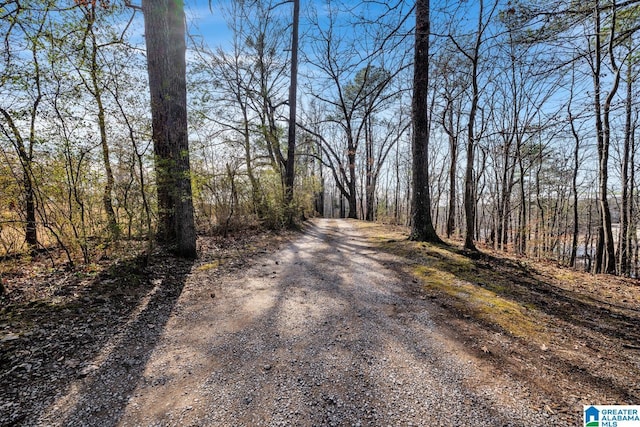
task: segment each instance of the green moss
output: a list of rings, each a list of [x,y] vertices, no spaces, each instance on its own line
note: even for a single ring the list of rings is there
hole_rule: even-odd
[[[220,266],[220,262],[219,260],[215,260],[215,261],[208,263],[202,265],[197,268],[197,271],[207,271],[209,270],[218,268]]]
[[[436,268],[423,265],[419,265],[414,268],[414,275],[423,281],[424,285],[431,288],[444,288],[451,285],[451,283],[455,280],[455,276],[445,271],[440,270]]]
[[[512,335],[530,340],[543,339],[543,331],[535,322],[536,307],[530,304],[523,305],[509,298],[510,284],[505,275],[478,266],[475,260],[467,256],[457,249],[446,245],[409,241],[407,237],[383,227],[376,228],[366,227],[370,242],[380,250],[410,260],[408,271],[411,275],[418,279],[428,293],[446,297],[454,308],[487,324],[493,325]]]
[[[413,267],[412,274],[421,281],[425,289],[431,293],[437,293],[451,298],[455,307],[463,312],[471,314],[478,319],[497,326],[513,336],[530,339],[536,336],[541,332],[531,318],[528,312],[529,308],[500,295],[501,290],[505,289],[505,285],[496,285],[482,286],[477,283],[461,279],[455,274],[447,270],[462,268],[458,265],[444,265],[446,261],[440,261],[431,266],[421,265]]]

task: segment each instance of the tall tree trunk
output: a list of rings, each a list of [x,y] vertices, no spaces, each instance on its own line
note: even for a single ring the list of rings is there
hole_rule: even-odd
[[[585,262],[585,271],[592,271],[592,260],[593,256],[592,243],[592,226],[593,222],[592,219],[593,213],[592,211],[593,209],[591,197],[589,194],[588,203],[588,208],[587,227],[584,244]]]
[[[287,158],[285,170],[285,195],[284,200],[286,216],[286,221],[288,226],[293,226],[295,221],[294,192],[295,168],[296,134],[296,115],[297,93],[297,83],[299,27],[299,20],[300,0],[293,0],[293,13],[291,51],[291,77],[289,92],[289,114],[288,143]]]
[[[573,161],[572,184],[573,205],[572,209],[573,213],[573,225],[571,247],[569,265],[574,268],[576,267],[576,263],[578,244],[579,222],[578,199],[578,188],[577,183],[579,168],[579,159],[580,139],[577,131],[575,127],[574,118],[571,112],[573,97],[573,90],[571,90],[567,110],[571,132],[574,139]],[[575,75],[575,70],[572,69],[572,88],[574,87]]]
[[[396,147],[394,163],[395,175],[394,201],[394,216],[396,225],[401,223],[400,219],[401,215],[400,204],[400,194],[401,178],[400,173],[399,144],[397,144]]]
[[[633,61],[628,58],[627,71],[627,81],[625,105],[625,129],[621,179],[622,187],[620,221],[619,248],[619,265],[618,270],[621,275],[629,276],[630,272],[630,267],[628,250],[630,245],[629,236],[629,195],[629,164],[632,128],[632,110],[633,96],[632,92],[633,70]]]
[[[319,190],[315,192],[314,197],[315,210],[321,217],[325,218],[325,187],[324,170],[322,156],[323,156],[323,152],[320,146],[321,142],[316,142],[318,159],[317,164],[318,162],[319,176],[320,186]]]
[[[373,137],[371,122],[371,118],[368,114],[365,119],[367,123],[365,127],[365,143],[366,153],[365,176],[366,174],[365,183],[365,195],[366,199],[365,212],[365,220],[370,221],[375,221],[375,191],[376,185],[374,176]]]
[[[357,195],[356,182],[351,180],[348,184],[349,189],[350,187],[350,192],[347,198],[348,206],[348,212],[346,217],[350,219],[358,219],[357,210]]]
[[[118,239],[120,232],[115,212],[113,207],[112,194],[115,182],[110,160],[110,152],[107,135],[105,113],[105,109],[103,103],[102,91],[99,80],[99,67],[97,58],[98,52],[98,45],[94,31],[95,18],[97,3],[92,3],[87,5],[87,12],[86,12],[88,31],[91,43],[90,51],[91,79],[91,83],[89,90],[93,96],[96,102],[98,126],[99,130],[103,161],[106,178],[106,182],[103,191],[103,205],[107,218],[107,228],[112,239]]]
[[[615,274],[616,267],[615,262],[615,251],[613,238],[611,214],[608,201],[608,164],[610,144],[610,129],[609,116],[611,103],[617,90],[620,78],[619,70],[616,66],[612,50],[615,36],[615,0],[614,2],[612,22],[610,30],[610,41],[609,45],[611,66],[614,71],[614,81],[613,86],[606,98],[604,105],[601,105],[601,52],[602,48],[600,38],[601,28],[600,5],[597,0],[594,9],[595,31],[595,38],[593,71],[594,85],[594,97],[599,165],[599,174],[600,212],[601,226],[598,235],[599,239],[598,246],[596,265],[596,274],[601,272]]]
[[[456,183],[457,179],[456,174],[458,147],[458,143],[456,129],[454,129],[454,124],[453,99],[447,93],[446,98],[447,104],[443,114],[442,122],[443,128],[448,136],[450,153],[449,174],[448,211],[446,225],[446,235],[448,239],[455,232],[456,218],[456,198],[457,194]]]
[[[638,269],[638,262],[637,227],[636,217],[635,188],[635,130],[637,125],[636,118],[631,129],[630,142],[630,156],[629,199],[629,224],[627,236],[629,259],[629,273],[634,277],[638,277],[637,267]]]
[[[448,239],[454,234],[456,227],[456,199],[457,193],[456,184],[457,176],[456,178],[457,156],[457,142],[455,138],[450,139],[450,154],[449,183],[448,215],[446,226],[446,234]]]
[[[475,152],[475,121],[479,100],[478,75],[478,70],[479,52],[482,39],[482,23],[484,8],[484,2],[481,0],[479,13],[477,33],[472,55],[470,57],[472,68],[471,72],[472,86],[472,96],[468,122],[467,163],[466,162],[464,204],[466,221],[464,249],[472,251],[477,251],[474,241],[474,236],[476,220],[476,205],[474,172]]]
[[[184,4],[182,0],[143,0],[142,5],[145,21],[145,30],[152,118],[152,133],[154,145],[159,217],[159,230],[158,237],[161,242],[174,246],[177,255],[194,259],[196,255],[196,237],[193,210],[190,173],[187,124],[185,40],[185,25]]]
[[[356,146],[353,140],[351,131],[349,128],[348,137],[348,153],[347,153],[349,173],[349,178],[347,182],[348,194],[347,196],[349,208],[348,214],[348,218],[353,219],[357,219],[357,189],[356,166]]]
[[[13,135],[13,143],[17,151],[22,171],[22,188],[24,192],[25,232],[25,241],[31,253],[36,251],[38,244],[38,240],[36,218],[36,204],[34,184],[31,169],[33,161],[32,144],[27,147],[20,131],[9,112],[4,109],[0,108],[0,112],[4,117]],[[34,104],[34,109],[37,110],[37,106],[40,101],[39,97]],[[34,131],[36,126],[31,126]],[[35,132],[32,136],[35,137]]]
[[[519,171],[518,185],[520,198],[519,215],[519,220],[517,236],[518,244],[517,243],[516,253],[520,255],[525,255],[527,251],[528,227],[527,195],[525,189],[525,170],[522,152],[522,142],[521,138],[517,138],[516,154]]]
[[[433,226],[431,214],[431,202],[429,180],[429,138],[427,110],[429,75],[429,59],[430,15],[429,0],[417,0],[415,12],[416,18],[414,71],[412,109],[413,130],[412,141],[412,173],[413,177],[412,186],[411,240],[441,242]]]
[[[579,222],[578,199],[578,191],[577,180],[579,168],[579,157],[580,139],[575,127],[570,111],[569,112],[569,117],[571,129],[575,142],[573,154],[574,165],[573,169],[572,178],[573,212],[573,224],[571,249],[569,265],[575,268],[576,266],[577,251],[578,245]]]

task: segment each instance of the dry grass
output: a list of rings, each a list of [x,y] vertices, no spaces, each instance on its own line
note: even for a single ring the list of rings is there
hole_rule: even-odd
[[[437,244],[409,241],[407,228],[379,224],[355,223],[368,237],[371,243],[381,250],[401,258],[400,268],[420,283],[424,292],[434,298],[442,298],[464,316],[469,316],[488,326],[515,337],[524,338],[543,344],[549,340],[549,330],[558,327],[558,322],[577,323],[606,330],[617,336],[632,340],[640,339],[635,329],[630,329],[631,322],[638,317],[640,310],[640,282],[632,279],[602,275],[594,275],[557,266],[553,264],[519,259],[513,256],[484,249],[481,254],[469,254],[452,244]]]
[[[399,227],[389,227],[381,225],[361,225],[380,249],[398,256],[411,260],[411,267],[404,270],[418,281],[426,293],[433,296],[447,296],[451,304],[460,312],[478,319],[516,337],[532,339],[543,343],[545,328],[541,326],[542,319],[532,319],[532,316],[543,316],[524,304],[504,295],[509,283],[507,278],[487,269],[454,247],[429,243],[409,241],[406,231]]]
[[[433,316],[439,319],[440,327],[448,329],[454,338],[490,362],[490,370],[506,371],[525,382],[531,382],[555,399],[548,406],[554,411],[564,411],[570,414],[581,412],[583,403],[596,401],[611,404],[631,404],[640,400],[640,385],[629,378],[637,378],[640,371],[640,280],[591,274],[562,267],[550,262],[538,262],[483,248],[480,254],[465,253],[456,243],[436,244],[408,241],[408,229],[383,225],[355,224],[366,235],[371,245],[394,256],[393,266],[412,282],[419,296],[434,301]]]

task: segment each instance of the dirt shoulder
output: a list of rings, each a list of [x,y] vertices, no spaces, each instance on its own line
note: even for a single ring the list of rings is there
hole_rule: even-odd
[[[200,257],[196,263],[177,259],[163,252],[155,252],[149,260],[143,256],[125,257],[123,249],[97,263],[70,270],[61,261],[52,265],[53,258],[13,259],[0,263],[0,277],[7,292],[0,299],[0,426],[29,425],[51,425],[39,421],[47,410],[55,417],[65,407],[86,405],[116,408],[126,400],[139,379],[140,372],[162,335],[165,324],[174,311],[188,278],[195,271],[210,271],[220,278],[231,276],[244,269],[252,259],[273,252],[295,234],[255,231],[245,232],[224,239],[220,237],[200,237],[198,241]],[[100,401],[90,402],[90,396],[81,396],[84,390],[95,388],[104,381],[106,397]],[[99,425],[87,419],[81,425]]]
[[[453,341],[473,350],[489,372],[499,371],[509,374],[514,380],[531,385],[533,403],[543,406],[548,413],[562,415],[577,426],[582,405],[599,404],[639,404],[640,395],[640,335],[640,280],[585,273],[546,263],[512,257],[485,249],[482,255],[470,257],[456,246],[436,245],[407,241],[407,229],[373,224],[362,225],[363,231],[379,249],[399,256],[398,262],[389,266],[407,275],[418,286],[417,297],[426,296],[440,308],[433,316],[441,330],[446,331]]]
[[[403,228],[353,221],[314,220],[300,235],[249,234],[226,240],[201,237],[199,244],[201,257],[193,264],[158,253],[147,266],[142,259],[109,261],[73,272],[48,268],[45,263],[24,266],[3,264],[2,277],[7,290],[0,313],[0,425],[424,425],[449,425],[459,417],[488,425],[578,425],[583,404],[637,404],[640,400],[640,331],[640,288],[637,281],[584,274],[492,254],[470,258],[454,247],[408,242]]]

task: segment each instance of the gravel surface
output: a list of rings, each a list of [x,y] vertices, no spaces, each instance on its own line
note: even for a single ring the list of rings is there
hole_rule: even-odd
[[[528,399],[535,390],[495,370],[441,332],[432,321],[433,302],[419,297],[411,282],[384,266],[393,263],[392,255],[375,252],[350,221],[314,220],[304,234],[279,250],[252,261],[246,270],[231,276],[219,273],[213,263],[194,265],[169,316],[161,321],[139,317],[135,321],[147,326],[138,335],[115,337],[99,360],[53,402],[32,425],[213,426],[507,426],[568,425]],[[117,357],[108,354],[109,350],[128,348]]]

